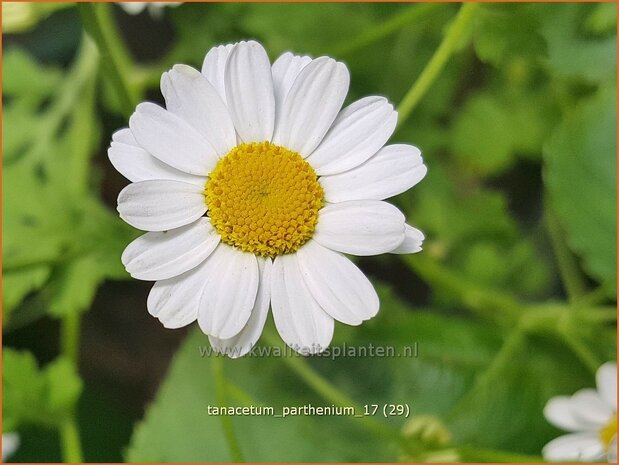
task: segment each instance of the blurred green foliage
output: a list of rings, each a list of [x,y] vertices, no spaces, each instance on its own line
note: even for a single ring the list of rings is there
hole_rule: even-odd
[[[381,313],[362,327],[337,326],[333,344],[419,346],[419,358],[248,358],[223,363],[228,404],[277,406],[408,403],[416,420],[449,432],[439,444],[405,432],[412,428],[404,418],[290,417],[244,417],[231,419],[240,450],[247,461],[382,461],[407,460],[536,461],[543,445],[559,433],[541,415],[548,398],[593,385],[596,365],[616,357],[616,9],[613,3],[481,4],[458,49],[392,140],[420,146],[430,173],[417,187],[393,200],[427,236],[421,255],[363,260],[361,266],[383,263],[383,269],[406,269],[405,275],[373,273],[372,279],[381,291]],[[129,279],[120,262],[120,254],[137,232],[123,223],[101,197],[101,168],[112,131],[127,121],[94,44],[85,37],[69,51],[76,56],[68,66],[53,57],[38,58],[10,33],[3,39],[3,330],[5,334],[49,316],[62,321],[63,331],[90,308],[99,285],[107,279]],[[152,48],[148,39],[129,29],[108,31],[132,95],[160,100],[158,85],[161,73],[177,62],[200,68],[205,52],[213,45],[250,38],[260,39],[273,59],[284,50],[313,55],[330,54],[346,63],[352,73],[349,101],[368,94],[384,95],[397,104],[433,56],[458,10],[458,4],[233,3],[213,4],[188,3],[165,11],[165,24],[171,32],[157,53],[126,52],[122,41]],[[155,399],[127,444],[127,461],[226,461],[232,459],[228,425],[207,413],[207,406],[220,403],[218,362],[200,356],[199,347],[208,344],[206,336],[194,329],[179,350]],[[3,348],[3,427],[5,431],[36,425],[56,429],[73,414],[82,386],[71,347],[63,338],[61,355],[41,369],[30,352]],[[51,4],[5,33],[46,28],[67,5]],[[163,24],[145,14],[133,19],[111,4],[99,6],[125,25],[138,20],[157,31]],[[429,298],[404,298],[411,287],[421,294],[420,279],[429,291]],[[62,27],[79,27],[78,15],[71,15]],[[83,411],[103,411],[86,397]],[[19,456],[29,460],[27,448]]]
[[[67,360],[61,357],[40,370],[33,356],[27,352],[21,352],[6,348],[3,353],[3,427],[8,431],[17,431],[21,425],[31,423],[49,426],[60,426],[75,405],[82,388],[82,382],[75,370],[74,366]]]

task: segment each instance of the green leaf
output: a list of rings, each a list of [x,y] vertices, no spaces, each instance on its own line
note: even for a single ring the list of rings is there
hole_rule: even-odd
[[[60,357],[55,360],[46,367],[43,373],[45,377],[44,380],[47,385],[46,405],[50,412],[57,412],[61,415],[71,411],[75,405],[82,391],[82,382],[72,364],[67,359]]]
[[[451,143],[451,148],[457,159],[464,168],[479,175],[495,174],[504,171],[511,166],[514,160],[514,154],[512,150],[512,140],[509,116],[497,100],[485,95],[479,95],[469,100],[463,109],[459,112],[453,128]]]
[[[474,45],[478,56],[482,61],[490,63],[496,66],[502,66],[507,59],[511,60],[515,57],[535,58],[546,55],[546,43],[539,31],[541,25],[538,18],[527,4],[484,4],[479,14],[479,22],[474,34]]]
[[[568,245],[582,257],[584,267],[591,276],[608,287],[616,296],[616,125],[616,91],[612,88],[605,88],[579,106],[556,130],[545,149],[545,183],[550,195],[551,204],[566,232]]]
[[[8,49],[3,59],[3,96],[14,96],[27,101],[32,104],[37,104],[43,99],[53,94],[57,89],[62,79],[62,74],[58,69],[42,66],[31,58],[27,53],[20,48],[14,47]],[[45,79],[41,79],[44,75]]]
[[[582,363],[556,341],[545,336],[525,337],[516,335],[517,330],[506,338],[504,345],[487,369],[479,372],[474,386],[454,407],[447,418],[458,443],[473,444],[478,447],[497,449],[529,454],[539,454],[543,446],[553,438],[564,433],[551,426],[543,416],[543,408],[549,399],[557,395],[571,395],[580,388],[596,386],[593,376]]]
[[[615,28],[611,29],[611,34],[601,37],[584,33],[584,22],[596,7],[593,3],[591,5],[575,3],[541,4],[533,6],[538,12],[538,16],[543,22],[542,32],[548,44],[548,58],[547,62],[553,72],[562,77],[577,78],[592,82],[601,82],[609,79],[613,81],[616,74],[616,57],[617,49]],[[616,9],[614,9],[614,24],[616,25]]]
[[[25,351],[19,351],[4,347],[3,352],[3,368],[2,372],[3,394],[3,431],[14,431],[22,425],[31,424],[46,426],[50,427],[59,425],[74,408],[82,388],[82,382],[70,362],[62,357],[58,358],[44,368],[40,370],[33,355]]]
[[[89,308],[90,304],[94,298],[95,293],[98,286],[104,277],[100,271],[98,264],[95,258],[89,255],[85,255],[69,262],[65,265],[61,265],[58,269],[51,285],[53,294],[50,303],[49,313],[53,315],[59,317],[70,313],[81,312]]]
[[[241,17],[243,26],[247,32],[257,37],[264,37],[266,45],[272,54],[279,54],[291,48],[300,53],[311,53],[317,55],[327,53],[329,45],[343,43],[370,28],[378,19],[376,13],[371,4],[360,4],[355,9],[344,3],[310,4],[301,5],[292,3],[284,3],[279,5],[271,4],[249,4],[247,13]],[[344,14],[347,19],[347,28],[338,27]],[[393,6],[391,10],[397,9]]]
[[[399,202],[410,217],[415,219],[415,224],[428,233],[428,238],[438,243],[443,251],[440,255],[446,255],[455,248],[468,245],[477,238],[492,238],[504,241],[517,238],[517,228],[507,209],[507,200],[502,192],[474,185],[461,177],[461,172],[435,159],[425,179],[412,190],[399,197]]]
[[[328,381],[353,398],[357,404],[407,403],[413,415],[432,415],[442,417],[458,439],[454,446],[490,446],[518,453],[538,453],[544,443],[552,437],[553,431],[541,414],[543,404],[552,395],[577,389],[590,382],[590,374],[567,353],[542,343],[529,346],[539,364],[531,375],[530,355],[510,358],[503,368],[509,382],[497,377],[487,390],[475,387],[479,377],[490,364],[501,347],[503,336],[490,326],[432,312],[412,312],[388,290],[380,287],[381,311],[376,318],[359,327],[337,326],[333,347],[385,346],[394,348],[396,354],[404,354],[405,347],[418,347],[418,357],[312,357],[304,360]],[[208,414],[208,405],[216,406],[215,383],[209,358],[200,356],[200,347],[208,347],[207,338],[196,328],[188,337],[174,359],[170,371],[142,422],[136,428],[126,457],[128,461],[224,461],[230,459],[219,417]],[[314,416],[279,418],[268,416],[231,417],[242,452],[248,461],[354,461],[358,460],[389,461],[398,457],[398,448],[382,436],[375,436],[355,418]],[[225,361],[225,373],[228,384],[228,403],[232,406],[269,406],[280,412],[281,406],[332,405],[308,388],[287,367],[284,359],[272,355]],[[376,419],[398,431],[406,423],[404,418]],[[493,408],[502,422],[514,418],[514,423],[497,427],[498,419],[492,419]],[[477,424],[480,414],[494,430],[489,434],[485,425]],[[468,397],[474,397],[477,414],[469,408]],[[468,394],[473,388],[478,397]]]
[[[610,35],[615,31],[617,22],[617,5],[609,2],[610,3],[599,3],[587,18],[585,23],[588,30],[589,30],[593,33],[603,35]]]
[[[388,291],[380,288],[382,309],[378,317],[362,327],[337,326],[335,345],[344,351],[344,342],[347,347],[390,345],[399,354],[419,343],[421,357],[340,357],[333,360],[329,357],[312,357],[305,360],[322,375],[356,400],[359,405],[390,402],[409,403],[415,414],[445,412],[473,380],[473,373],[488,361],[501,339],[490,329],[466,322],[429,313],[412,313]],[[188,337],[174,359],[168,375],[144,419],[136,428],[126,457],[128,461],[230,461],[219,417],[207,414],[207,406],[216,406],[215,387],[210,358],[200,356],[200,347],[208,347],[208,339],[196,328]],[[394,445],[362,428],[361,420],[356,418],[308,416],[277,418],[266,416],[232,417],[242,452],[248,461],[374,461],[395,460],[399,452]],[[253,405],[274,407],[277,413],[284,406],[332,406],[329,402],[313,392],[290,372],[282,358],[274,356],[255,356],[225,361],[225,372],[229,386],[228,401],[231,406]],[[377,419],[391,425],[397,433],[405,418]]]
[[[460,254],[457,258],[457,265],[468,278],[486,288],[493,289],[499,289],[509,293],[517,292],[521,295],[528,297],[534,297],[548,288],[550,281],[550,275],[549,270],[544,261],[540,259],[532,243],[524,237],[523,239],[507,246],[501,246],[495,242],[481,241],[474,243],[466,253]]]
[[[513,87],[507,91],[489,90],[472,95],[466,102],[454,120],[450,138],[450,148],[459,165],[473,176],[485,176],[501,174],[513,165],[518,157],[541,158],[542,147],[558,118],[558,112],[546,88],[530,89],[519,87]]]
[[[94,105],[94,81],[97,56],[92,49],[82,54],[68,75],[62,76],[39,65],[23,52],[15,50],[9,55],[14,67],[4,71],[12,98],[6,106],[10,123],[2,129],[17,129],[15,135],[3,140],[4,195],[3,226],[3,269],[5,281],[11,288],[3,299],[8,311],[14,310],[25,296],[40,290],[44,306],[53,316],[88,310],[101,282],[107,278],[128,278],[120,262],[120,253],[137,233],[106,208],[97,197],[89,181],[91,174],[90,158],[99,140],[99,128]],[[53,96],[52,102],[41,114],[35,103],[48,98],[59,86],[62,90]],[[30,82],[46,82],[48,75],[53,88],[40,84],[31,90]]]
[[[217,406],[211,361],[200,356],[199,348],[208,345],[208,340],[198,329],[190,334],[175,358],[168,377],[142,423],[137,426],[126,456],[128,461],[231,461],[219,417],[208,414],[208,406]],[[364,458],[377,460],[380,456],[387,456],[386,445],[375,442],[369,443],[367,435],[354,420],[335,417],[298,417],[278,418],[271,416],[247,416],[232,419],[238,435],[242,452],[250,461],[272,461],[335,460],[358,461]],[[288,373],[279,358],[256,358],[226,361],[225,370],[228,378],[230,406],[264,406],[273,407],[280,412],[283,406],[302,406],[310,403],[316,406],[332,405],[308,391]],[[319,449],[314,444],[322,444]]]
[[[29,267],[19,270],[15,270],[9,273],[5,273],[2,280],[3,284],[2,300],[3,316],[3,324],[6,324],[10,319],[10,315],[13,309],[31,292],[40,289],[48,279],[51,271],[49,267],[43,265]]]

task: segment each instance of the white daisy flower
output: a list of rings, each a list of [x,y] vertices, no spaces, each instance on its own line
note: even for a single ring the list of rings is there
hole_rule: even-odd
[[[384,97],[365,97],[340,110],[350,85],[347,66],[328,57],[312,58],[285,53],[271,65],[263,47],[254,41],[212,48],[205,57],[202,73],[186,65],[177,65],[162,75],[161,86],[167,109],[151,103],[139,103],[126,128],[115,133],[108,153],[112,164],[132,182],[118,196],[118,212],[128,224],[148,232],[128,245],[121,258],[127,270],[136,279],[156,281],[147,301],[148,310],[168,328],[180,328],[196,320],[217,351],[236,357],[246,354],[259,339],[270,305],[278,332],[288,345],[302,354],[318,353],[330,345],[336,320],[354,326],[374,316],[379,308],[379,298],[366,276],[343,254],[366,256],[387,253],[412,253],[420,251],[424,235],[405,223],[404,214],[383,199],[402,193],[420,181],[427,172],[418,149],[407,144],[384,146],[396,127],[397,113]]]
[[[163,13],[163,9],[166,7],[176,7],[184,2],[117,2],[128,14],[135,15],[142,13],[146,9],[148,9],[150,15],[155,18],[160,18]]]
[[[607,362],[598,369],[596,377],[597,389],[582,389],[570,397],[566,396],[560,396],[550,399],[544,409],[544,414],[547,420],[554,425],[571,433],[557,438],[549,442],[542,450],[545,460],[570,462],[577,461],[589,462],[606,460],[610,462],[616,462],[617,450],[617,368],[616,362]]]
[[[20,442],[19,434],[14,432],[7,433],[2,433],[2,462],[6,462],[6,460],[16,452],[19,446]]]

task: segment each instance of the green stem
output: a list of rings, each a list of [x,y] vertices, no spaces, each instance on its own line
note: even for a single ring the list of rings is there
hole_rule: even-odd
[[[75,368],[76,373],[78,371],[79,351],[80,329],[81,317],[79,313],[73,312],[64,316],[61,325],[61,353]],[[60,433],[63,457],[63,461],[69,463],[78,463],[83,462],[83,457],[77,420],[77,414],[74,409],[67,417],[60,427]]]
[[[581,341],[574,333],[574,331],[558,331],[558,333],[562,338],[564,342],[588,369],[595,376],[596,373],[601,364],[601,362],[594,353],[590,350],[588,346]]]
[[[409,7],[403,10],[386,21],[366,31],[366,32],[351,40],[347,40],[333,47],[330,55],[337,56],[349,55],[370,45],[396,32],[400,29],[408,24],[416,22],[422,19],[433,11],[441,7],[439,3],[421,3]]]
[[[432,57],[422,72],[406,94],[398,107],[398,112],[399,116],[398,125],[402,125],[408,118],[413,110],[438,76],[449,59],[461,41],[466,35],[474,18],[475,13],[479,7],[479,3],[465,3],[461,7],[453,23]]]
[[[582,320],[585,321],[598,324],[605,324],[612,323],[617,321],[617,308],[610,306],[599,306],[595,307],[584,307],[588,311],[582,315]]]
[[[96,130],[92,116],[95,114],[95,88],[96,80],[94,77],[85,84],[81,97],[77,103],[72,118],[72,123],[79,126],[79,137],[72,138],[73,146],[73,155],[71,159],[70,176],[70,181],[69,185],[75,190],[75,195],[82,197],[87,195],[89,186],[91,146]]]
[[[586,294],[587,290],[584,277],[580,271],[575,259],[564,240],[565,235],[555,215],[547,207],[547,212],[545,218],[545,223],[551,240],[554,253],[556,258],[563,284],[567,292],[569,301],[574,302],[581,298]]]
[[[83,457],[81,448],[79,430],[74,417],[72,416],[63,423],[60,428],[60,433],[62,445],[63,457],[63,463],[83,463]]]
[[[61,332],[62,354],[76,367],[78,366],[81,318],[80,314],[76,312],[72,312],[63,317],[61,325]]]
[[[119,100],[121,109],[125,116],[131,115],[137,103],[127,78],[128,56],[122,43],[118,38],[118,34],[111,17],[110,5],[103,3],[95,3],[83,2],[78,4],[84,28],[94,41],[101,55],[101,62],[103,69]]]
[[[506,366],[513,360],[516,353],[522,346],[525,340],[525,335],[519,326],[516,326],[509,335],[486,369],[478,375],[473,387],[462,397],[458,401],[448,414],[448,417],[453,417],[466,403],[470,399],[483,395],[483,390],[489,386],[499,377]]]
[[[362,408],[353,400],[334,386],[317,372],[307,363],[305,359],[300,356],[298,357],[283,357],[284,363],[304,381],[317,393],[325,399],[335,405],[343,407],[353,407],[355,412],[363,412]],[[403,448],[407,450],[410,446],[397,429],[391,427],[369,416],[362,417],[348,417],[360,422],[367,429],[381,437],[395,441]],[[266,342],[271,345],[276,346],[280,344],[279,338],[269,329],[265,328],[263,335]]]
[[[403,260],[423,279],[437,288],[456,294],[465,306],[478,317],[488,320],[502,326],[510,326],[519,318],[520,306],[514,297],[508,294],[481,287],[475,283],[470,281],[442,265],[433,258],[417,254],[418,255],[404,255],[398,256]]]
[[[217,401],[220,407],[224,407],[228,406],[227,401],[226,392],[227,384],[224,372],[224,360],[222,356],[212,357],[212,367],[215,380],[215,386]],[[244,462],[243,455],[239,443],[235,433],[231,418],[225,415],[221,415],[220,418],[225,438],[228,444],[229,450],[233,461],[238,463],[240,462]]]
[[[92,101],[94,97],[94,82],[99,56],[94,46],[85,36],[76,62],[58,99],[54,103],[49,115],[54,123],[50,132],[46,137],[53,138],[67,114],[73,110],[74,106],[81,104],[79,99],[84,97],[84,89],[86,89],[87,103],[82,107],[84,111],[92,111]],[[79,372],[79,355],[81,320],[81,315],[76,312],[70,312],[64,316],[61,322],[61,355],[74,367],[75,372]],[[83,457],[76,409],[72,409],[59,428],[64,463],[78,463],[83,462]],[[84,159],[75,159],[73,163],[72,179],[79,190],[85,190],[87,186],[87,176],[89,165]],[[88,152],[77,146],[75,150],[75,154]],[[84,138],[88,139],[89,134],[84,134]]]
[[[609,300],[609,292],[608,288],[604,284],[596,289],[580,297],[575,301],[575,305],[587,306],[591,306],[606,302]]]

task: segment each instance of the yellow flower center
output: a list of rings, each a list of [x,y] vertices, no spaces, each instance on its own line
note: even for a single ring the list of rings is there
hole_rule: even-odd
[[[615,414],[607,424],[600,430],[599,435],[601,441],[606,450],[610,447],[611,443],[617,434],[617,415]]]
[[[223,242],[247,252],[262,256],[274,256],[294,252],[312,237],[318,218],[318,212],[323,205],[324,192],[312,167],[297,153],[268,142],[239,144],[219,161],[206,183],[205,194],[208,213],[212,224],[220,235]]]

